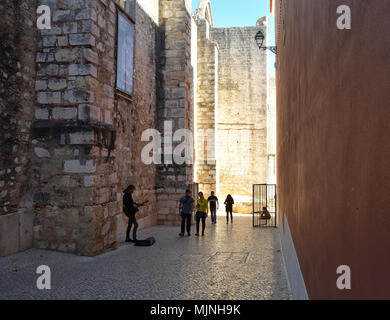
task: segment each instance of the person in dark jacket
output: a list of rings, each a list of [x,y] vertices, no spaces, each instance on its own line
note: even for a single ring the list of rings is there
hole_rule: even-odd
[[[179,202],[179,213],[181,217],[182,222],[181,223],[181,233],[178,235],[182,237],[184,236],[185,229],[187,230],[188,236],[191,236],[191,223],[195,200],[191,197],[191,190],[186,190],[185,196],[182,197]]]
[[[133,194],[136,188],[132,185],[129,185],[125,191],[124,189],[123,204],[123,208],[124,212],[129,219],[128,224],[128,226],[126,234],[126,242],[136,242],[137,240],[137,235],[138,223],[136,219],[136,213],[139,209],[138,210],[139,205],[133,201]],[[130,234],[132,226],[134,226],[133,231],[133,239],[130,238]]]
[[[233,207],[234,201],[233,197],[229,194],[226,199],[224,203],[226,208],[227,218],[227,224],[229,224],[229,215],[230,213],[231,221],[232,225],[233,223]]]

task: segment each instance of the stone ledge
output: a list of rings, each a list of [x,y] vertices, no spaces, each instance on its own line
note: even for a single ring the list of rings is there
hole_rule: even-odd
[[[49,137],[53,138],[61,136],[62,134],[87,133],[93,131],[98,133],[98,139],[79,139],[81,144],[100,145],[112,150],[115,146],[116,134],[116,129],[111,125],[98,122],[66,120],[68,121],[35,121],[31,126],[32,139],[38,139],[41,137]]]
[[[85,121],[77,120],[79,121],[70,120],[68,121],[55,121],[57,122],[49,121],[36,121],[32,123],[31,127],[32,133],[39,133],[40,130],[44,131],[49,130],[54,132],[58,131],[67,130],[71,130],[80,131],[80,129],[88,129],[86,130],[95,129],[99,129],[108,131],[112,132],[116,132],[116,129],[112,125],[99,122]]]

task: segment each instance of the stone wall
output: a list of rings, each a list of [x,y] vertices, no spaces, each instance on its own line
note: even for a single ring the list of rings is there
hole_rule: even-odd
[[[27,2],[5,1],[1,8],[10,13],[3,21],[1,75],[1,141],[4,152],[1,157],[0,247],[3,255],[30,247],[33,241],[35,247],[92,256],[117,248],[117,236],[124,233],[127,221],[122,212],[122,191],[129,184],[136,185],[135,201],[151,200],[139,214],[141,228],[157,224],[175,224],[179,223],[178,200],[187,187],[194,189],[194,154],[188,153],[185,164],[176,163],[172,158],[175,148],[184,145],[194,153],[194,130],[198,131],[198,161],[204,155],[208,157],[205,164],[198,163],[198,178],[203,192],[218,191],[218,180],[223,184],[222,196],[229,192],[247,195],[251,183],[258,183],[263,173],[263,157],[267,160],[266,137],[266,92],[264,88],[265,57],[255,46],[252,35],[259,28],[213,29],[211,7],[203,0],[204,17],[190,17],[191,0],[138,0],[120,1],[124,7],[117,7],[114,0],[40,0]],[[134,88],[131,96],[116,89],[116,65],[117,13],[118,9],[135,23]],[[146,129],[156,129],[161,133],[162,145],[158,152],[163,164],[146,165],[140,157],[146,143],[140,138]],[[50,5],[52,29],[35,31],[35,5]],[[214,143],[202,144],[202,135],[211,133],[211,141],[217,143],[223,169],[220,176],[214,157],[215,147]],[[184,129],[190,134],[183,140],[173,141],[173,135]],[[248,132],[250,140],[237,137],[240,132]],[[216,135],[217,121],[222,129],[218,142]],[[236,141],[243,142],[244,151],[237,151]],[[218,108],[218,95],[222,96],[222,105]],[[220,53],[213,37],[221,43]],[[238,153],[245,161],[237,158]]]
[[[19,1],[11,0],[3,0],[0,4],[1,17],[0,22],[0,147],[1,151],[0,160],[0,257],[31,247],[32,239],[33,209],[31,191],[31,159],[30,155],[31,145],[30,126],[33,116],[35,94],[34,89],[36,32],[35,25],[36,19],[35,15],[36,9],[34,0]]]
[[[197,42],[198,54],[197,77],[197,102],[196,115],[197,119],[196,124],[197,136],[196,163],[197,171],[196,180],[199,184],[199,190],[203,192],[207,196],[213,191],[217,191],[217,182],[216,141],[218,94],[218,45],[210,39],[210,31],[212,26],[211,21],[203,17],[196,17],[197,28],[198,32]]]
[[[131,183],[137,187],[136,202],[147,198],[151,202],[140,211],[140,228],[155,224],[157,219],[155,214],[156,200],[155,195],[156,175],[155,166],[145,166],[141,160],[141,137],[143,130],[156,127],[156,42],[157,26],[140,6],[136,7],[134,94],[129,96],[116,90],[116,9],[114,1],[85,1],[61,3],[54,7],[54,29],[43,33],[39,42],[37,87],[38,105],[36,112],[37,121],[33,125],[36,174],[34,178],[36,211],[34,242],[37,247],[89,255],[94,255],[116,248],[118,235],[123,234],[126,228],[127,221],[122,212],[122,190]]]
[[[34,242],[35,247],[89,255],[95,255],[116,247],[116,222],[118,194],[114,152],[116,131],[113,125],[114,105],[114,87],[115,6],[112,1],[43,1],[39,4],[49,4],[52,10],[53,20],[51,30],[40,30],[38,40],[36,89],[37,93],[37,106],[35,110],[35,121],[32,126],[34,151],[33,156],[34,173],[33,186],[35,207]]]
[[[159,54],[157,45],[158,27],[154,21],[144,9],[137,4],[136,11],[134,78],[134,93],[132,99],[127,99],[117,94],[116,99],[116,126],[117,130],[116,147],[116,159],[119,187],[118,194],[130,184],[134,184],[137,189],[133,197],[137,202],[150,201],[147,205],[140,210],[139,217],[140,229],[157,224],[156,187],[156,166],[143,164],[141,157],[142,148],[147,144],[141,142],[141,136],[144,130],[157,127],[157,70]],[[118,223],[118,234],[123,234],[127,226],[127,218],[121,214]],[[120,198],[119,211],[122,206]]]
[[[191,16],[186,0],[160,0],[160,33],[159,44],[161,48],[159,71],[158,123],[159,132],[164,133],[162,154],[164,150],[175,149],[181,142],[172,142],[172,134],[181,129],[187,129],[193,132],[193,100],[191,96],[192,73],[191,60]],[[179,165],[172,160],[172,151],[162,155],[163,164],[157,167],[158,217],[158,224],[177,224],[180,218],[178,211],[178,200],[184,193],[186,188],[190,187],[193,182],[193,166],[191,158],[189,164]],[[190,146],[194,142],[188,141]]]
[[[218,196],[224,199],[228,194],[232,194],[236,201],[235,211],[246,213],[252,213],[252,184],[275,182],[275,140],[268,135],[275,135],[275,102],[268,99],[269,95],[268,68],[267,69],[268,52],[260,51],[254,39],[256,34],[261,29],[266,36],[266,43],[268,32],[268,18],[264,17],[258,20],[255,27],[223,28],[214,28],[210,1],[202,0],[194,16],[198,30],[198,44],[196,134],[196,179],[201,190],[208,194],[212,191],[216,191]]]
[[[139,213],[140,228],[160,223],[178,223],[177,205],[179,197],[193,184],[192,154],[187,164],[146,165],[140,157],[145,144],[140,137],[146,129],[158,129],[162,135],[167,124],[172,125],[173,133],[181,128],[194,132],[193,71],[191,61],[191,16],[189,11],[191,0],[161,0],[120,1],[123,7],[117,7],[114,0],[54,1],[50,0],[24,2],[8,1],[1,6],[8,14],[3,23],[1,73],[2,148],[9,152],[2,154],[1,165],[0,247],[2,256],[30,247],[33,243],[35,247],[92,256],[117,248],[117,236],[125,232],[127,221],[122,212],[122,191],[129,184],[136,185],[135,201],[147,200],[151,201]],[[131,96],[116,89],[116,52],[117,14],[118,10],[135,22],[134,90]],[[38,30],[34,29],[36,5],[48,5],[51,10],[51,29]],[[173,143],[167,138],[165,145],[176,147],[180,141]],[[193,149],[193,133],[186,143]]]
[[[258,21],[258,26],[252,27],[228,28],[213,28],[211,32],[213,40],[219,44],[218,81],[218,114],[217,161],[219,165],[219,197],[224,198],[228,194],[232,194],[238,204],[234,207],[237,211],[250,213],[252,209],[252,184],[267,183],[267,123],[268,89],[267,51],[260,51],[254,39],[257,32],[261,29],[267,35],[267,21],[265,17]]]

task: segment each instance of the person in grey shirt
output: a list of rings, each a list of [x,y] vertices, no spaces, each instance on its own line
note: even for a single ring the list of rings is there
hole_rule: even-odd
[[[186,194],[180,199],[179,208],[179,213],[181,216],[181,231],[180,236],[183,237],[185,232],[185,228],[187,230],[188,236],[191,236],[191,228],[192,212],[193,214],[195,200],[191,197],[191,192],[190,190],[186,190]]]

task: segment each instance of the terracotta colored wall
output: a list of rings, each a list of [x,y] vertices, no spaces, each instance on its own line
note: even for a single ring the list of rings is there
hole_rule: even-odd
[[[280,212],[287,217],[309,296],[313,299],[390,298],[390,168],[389,164],[390,154],[390,81],[390,1],[378,0],[326,0],[282,0],[282,11],[277,12],[278,56],[277,88],[278,94],[277,120],[278,124],[278,164],[279,204]],[[336,287],[336,268],[343,264],[350,265],[352,272],[352,291],[339,291]],[[342,3],[352,8],[352,30],[339,30],[336,26],[337,17],[336,10]],[[283,42],[283,19],[285,23],[285,41]]]

